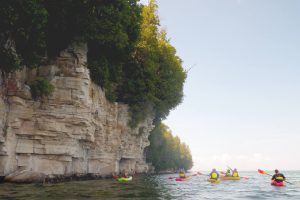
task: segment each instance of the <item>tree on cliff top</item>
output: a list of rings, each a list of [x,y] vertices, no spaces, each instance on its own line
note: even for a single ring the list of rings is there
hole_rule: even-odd
[[[182,67],[182,61],[176,54],[176,50],[170,43],[166,36],[166,32],[163,30],[159,30],[159,19],[157,15],[157,6],[155,1],[151,0],[148,5],[143,8],[142,15],[143,19],[141,25],[141,32],[133,53],[128,62],[125,66],[124,71],[125,75],[119,88],[119,100],[127,103],[131,105],[132,117],[132,122],[140,121],[144,114],[140,112],[147,104],[154,108],[156,120],[160,120],[166,117],[171,109],[175,108],[182,100],[183,96],[183,85],[186,78],[186,74]]]
[[[11,62],[0,62],[1,69],[7,71],[12,71],[16,69],[12,64],[17,65],[37,66],[41,64],[41,59],[46,55],[50,58],[55,58],[60,51],[68,47],[71,43],[78,42],[85,42],[91,44],[96,43],[99,49],[94,50],[96,55],[106,57],[110,56],[119,62],[124,60],[124,56],[120,58],[112,54],[116,52],[128,55],[131,53],[133,45],[137,38],[140,31],[139,26],[141,19],[140,15],[141,9],[141,5],[137,4],[138,0],[62,0],[0,0],[0,51],[1,61],[5,60]],[[19,59],[20,63],[12,63],[16,60],[10,58],[13,57],[7,54],[7,46],[12,46],[16,48],[14,53]],[[11,45],[6,44],[10,42]]]
[[[21,65],[26,65],[35,66],[40,63],[45,54],[46,46],[46,38],[44,30],[46,26],[48,18],[48,13],[41,1],[33,0],[28,0],[24,1],[18,0],[1,0],[0,3],[0,69],[6,72],[13,71],[20,68]]]

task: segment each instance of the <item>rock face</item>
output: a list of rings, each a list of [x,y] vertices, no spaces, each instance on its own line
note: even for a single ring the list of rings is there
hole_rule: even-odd
[[[87,59],[86,57],[87,49],[85,45],[77,45],[62,52],[52,65],[42,66],[37,69],[25,69],[12,74],[7,77],[0,75],[0,175],[7,175],[25,170],[34,174],[55,175],[90,174],[106,175],[126,169],[140,173],[147,172],[149,166],[145,163],[144,148],[149,145],[148,136],[153,127],[152,123],[153,118],[150,113],[146,120],[133,129],[128,126],[129,115],[127,104],[111,103],[106,100],[105,95],[99,86],[92,83],[89,74],[89,70],[85,67]],[[38,76],[46,78],[55,86],[55,91],[50,97],[35,101],[31,97],[30,88],[28,84]]]

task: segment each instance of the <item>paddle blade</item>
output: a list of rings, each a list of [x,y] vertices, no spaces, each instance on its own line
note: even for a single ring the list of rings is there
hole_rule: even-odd
[[[268,174],[266,172],[260,169],[258,169],[258,173],[263,174]]]

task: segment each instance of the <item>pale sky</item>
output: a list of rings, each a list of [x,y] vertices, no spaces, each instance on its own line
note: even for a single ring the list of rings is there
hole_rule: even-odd
[[[300,169],[300,24],[300,1],[296,0],[157,0],[162,28],[166,28],[171,42],[184,62],[185,70],[195,65],[189,72],[184,91],[185,97],[183,103],[174,110],[164,122],[169,126],[174,135],[178,135],[183,141],[189,145],[193,156],[195,170],[209,170],[213,167],[223,171],[227,165],[243,170],[272,169]]]

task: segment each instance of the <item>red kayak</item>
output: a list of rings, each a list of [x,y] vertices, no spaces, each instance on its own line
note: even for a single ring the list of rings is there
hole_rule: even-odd
[[[279,187],[285,186],[285,183],[283,182],[276,182],[275,180],[271,182],[271,185]]]
[[[174,180],[179,181],[185,181],[191,179],[191,177],[186,177],[184,178],[177,178]]]

